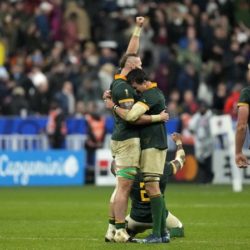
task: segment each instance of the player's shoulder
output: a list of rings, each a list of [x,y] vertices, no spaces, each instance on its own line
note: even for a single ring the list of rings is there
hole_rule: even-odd
[[[248,87],[245,87],[241,90],[240,95],[237,106],[242,106],[249,105],[250,103],[250,86],[246,86]]]
[[[119,92],[117,93],[121,92],[125,92],[124,91],[129,93],[134,94],[134,89],[125,81],[126,82],[118,81],[117,82],[113,82],[115,83],[113,84],[111,89],[112,91],[112,93]]]
[[[243,88],[240,93],[240,101],[242,98],[246,98],[249,99],[250,102],[250,86],[247,86]]]
[[[119,74],[115,74],[114,77],[114,79],[112,83],[113,86],[128,85],[127,79],[126,76]]]
[[[163,92],[157,87],[153,88],[151,88],[147,90],[142,93],[142,98],[152,102],[159,102],[161,100],[165,100],[165,98]]]
[[[242,94],[246,94],[250,95],[250,86],[245,86],[247,87],[242,88],[241,93]]]
[[[115,91],[125,91],[123,90],[127,89],[127,91],[132,92],[134,92],[134,90],[130,84],[128,84],[128,82],[124,79],[120,78],[118,79],[114,79],[114,80],[111,86],[112,92]]]

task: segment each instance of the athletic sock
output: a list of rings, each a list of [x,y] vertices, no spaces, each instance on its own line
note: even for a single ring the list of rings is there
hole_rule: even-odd
[[[109,224],[115,225],[115,219],[113,218],[109,218]]]
[[[123,229],[124,228],[125,230],[125,222],[115,222],[115,225],[116,229]]]
[[[161,235],[165,235],[166,231],[166,213],[167,215],[166,207],[165,203],[164,196],[161,196],[162,200],[161,198],[162,204],[162,210],[161,225]]]
[[[151,209],[152,217],[153,221],[153,225],[152,232],[155,236],[160,237],[161,237],[161,232],[162,208],[162,197],[159,193],[159,195],[152,197],[150,197]]]

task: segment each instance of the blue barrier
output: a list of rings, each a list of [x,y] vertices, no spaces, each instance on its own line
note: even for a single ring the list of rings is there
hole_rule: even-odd
[[[17,117],[14,117],[10,118],[0,118],[0,134],[29,134],[31,135],[38,134],[42,133],[46,131],[47,117],[33,117],[23,118]],[[82,134],[86,133],[86,123],[84,119],[82,118],[68,118],[67,121],[68,134]]]
[[[85,182],[85,165],[86,159],[84,151],[50,150],[52,151],[28,151],[22,152],[0,151],[0,186],[56,186],[83,185]]]
[[[8,116],[0,119],[0,135],[11,134],[28,134],[32,135],[39,134],[45,132],[46,128],[47,121],[47,117],[29,117],[25,118],[15,117],[8,118]],[[68,134],[86,134],[86,122],[84,118],[68,118],[67,121]],[[176,119],[172,119],[167,122],[166,127],[169,134],[173,132],[178,131],[180,121],[177,117]],[[114,120],[112,116],[106,116],[106,129],[107,133],[112,133],[114,126]]]

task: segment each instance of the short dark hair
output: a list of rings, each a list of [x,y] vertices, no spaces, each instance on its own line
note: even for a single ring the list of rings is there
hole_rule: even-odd
[[[120,68],[124,68],[128,58],[131,57],[139,57],[138,54],[134,53],[130,53],[123,55],[123,56],[120,61]]]
[[[132,70],[127,74],[127,81],[131,84],[132,82],[136,82],[138,84],[143,84],[147,79],[148,81],[148,79],[145,72],[141,69],[137,68]]]

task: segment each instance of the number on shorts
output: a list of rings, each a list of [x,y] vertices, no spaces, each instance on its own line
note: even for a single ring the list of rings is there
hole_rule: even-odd
[[[141,201],[144,202],[149,202],[150,200],[148,196],[147,195],[145,188],[145,183],[144,182],[140,182],[140,191]]]

